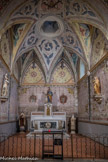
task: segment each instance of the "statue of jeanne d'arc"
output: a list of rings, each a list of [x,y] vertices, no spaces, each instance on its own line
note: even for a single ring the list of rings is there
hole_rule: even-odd
[[[3,85],[2,88],[1,92],[1,96],[4,97],[8,96],[8,88],[9,80],[7,72],[4,77]]]

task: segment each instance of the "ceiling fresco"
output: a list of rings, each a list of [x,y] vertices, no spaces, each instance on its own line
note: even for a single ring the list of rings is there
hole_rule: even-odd
[[[13,13],[11,16],[11,20],[12,19],[20,17],[21,18],[26,16],[29,17],[36,18],[36,20],[39,16],[38,11],[38,7],[37,3],[38,5],[38,1],[34,0],[29,0],[31,1],[26,1],[26,3],[25,3],[19,8],[14,12]]]
[[[83,50],[79,41],[76,34],[75,33],[72,29],[68,29],[70,28],[68,27],[67,26],[65,31],[60,38],[62,42],[63,45],[69,47],[70,47],[80,55],[84,58]]]
[[[97,29],[96,28],[94,36],[93,45],[91,59],[92,59],[91,62],[91,67],[92,67],[104,56],[106,51],[104,51],[105,47],[105,39],[103,33],[101,32]]]
[[[40,40],[37,45],[38,48],[43,57],[44,60],[46,64],[48,69],[49,69],[51,64],[53,60],[56,56],[60,50],[61,49],[61,45],[57,39],[52,40],[42,39],[44,40]]]
[[[20,24],[17,24],[12,26],[12,30],[13,42],[13,46],[16,47],[18,42],[20,39],[25,29],[26,25],[27,24],[22,24],[24,23]]]
[[[106,8],[107,7],[108,9],[108,0],[103,0],[103,2]]]
[[[13,49],[12,54],[12,63],[13,63],[16,56],[16,54],[19,48],[22,44],[22,40],[23,41],[25,36],[29,29],[31,25],[31,23],[30,25],[27,21],[27,24],[23,23],[13,25],[10,30],[11,30],[11,37],[13,46],[12,51]]]
[[[44,80],[44,78],[42,72],[38,66],[34,61],[28,68],[24,75],[22,83],[24,85],[31,85],[40,84],[40,85],[45,83]]]
[[[11,59],[10,56],[10,48],[8,36],[9,36],[9,31],[7,30],[2,36],[1,41],[2,39],[0,46],[2,56],[6,64],[10,67],[11,66],[10,63],[11,63],[10,60]]]
[[[107,23],[103,16],[103,13],[99,14],[100,11],[92,3],[87,0],[54,0],[56,1],[48,0],[28,0],[21,3],[13,10],[4,24],[4,28],[0,32],[1,33],[8,28],[8,37],[6,34],[2,35],[1,40],[2,54],[6,63],[11,65],[10,67],[10,71],[13,72],[19,59],[21,67],[17,67],[20,69],[21,77],[25,70],[26,72],[23,79],[23,84],[36,84],[40,83],[44,84],[45,80],[48,84],[51,79],[52,84],[68,84],[72,84],[73,82],[72,78],[70,78],[71,73],[69,71],[68,67],[73,71],[74,75],[80,75],[76,73],[81,70],[78,70],[78,61],[81,60],[84,64],[84,68],[89,71],[91,66],[92,67],[106,54],[104,50],[106,41],[108,34],[108,28]],[[65,75],[68,79],[61,77],[62,79],[58,79],[63,70],[57,65],[64,60],[67,66],[63,67],[65,71],[69,76]],[[36,61],[36,65],[36,69],[31,67],[32,65],[28,66],[33,59],[31,54],[29,58],[27,52],[34,50],[36,55],[34,60]],[[9,0],[7,1],[1,1],[0,5],[7,6],[12,4]],[[39,75],[37,76],[30,80],[31,75],[31,71],[35,71]],[[62,52],[66,50],[67,51],[63,59]],[[8,39],[13,46],[10,50]],[[102,4],[108,3],[103,0]],[[11,61],[10,59],[10,55],[7,53],[11,53]],[[43,80],[43,72],[45,75]],[[53,71],[53,77],[51,76]],[[14,2],[15,0],[11,1]],[[9,11],[9,9],[6,10]],[[2,20],[1,23],[2,26]]]
[[[76,68],[78,60],[78,55],[77,55],[74,53],[71,54],[70,52],[70,54],[72,58],[73,62]]]
[[[20,57],[21,59],[22,66],[24,64],[25,60],[27,57],[28,53],[25,53]]]
[[[0,15],[2,15],[4,11],[5,11],[7,7],[10,3],[11,2],[13,1],[11,0],[0,0]]]
[[[52,12],[57,12],[63,9],[63,4],[64,6],[63,0],[53,0],[55,1],[49,0],[42,0],[40,3],[40,7],[42,11],[46,13],[47,12],[54,11]]]
[[[35,46],[39,38],[38,39],[38,35],[36,31],[36,24],[35,24],[31,27],[30,32],[29,30],[25,38],[22,43],[17,52],[17,55],[15,56],[21,55],[19,54],[24,53],[25,49],[27,51],[29,48]]]
[[[54,84],[57,85],[57,84],[62,85],[66,85],[64,84],[69,85],[73,85],[74,84],[74,80],[72,76],[72,74],[70,70],[66,65],[65,62],[63,66],[61,65],[63,64],[59,64],[55,70],[53,74],[51,80],[51,82],[54,86]]]
[[[66,15],[68,16],[72,15],[70,16],[80,16],[92,18],[91,17],[94,19],[98,19],[98,14],[96,12],[88,3],[81,0],[80,1],[78,0],[74,0],[72,1],[68,1],[66,8]]]
[[[92,39],[94,33],[94,29],[95,29],[92,25],[80,23],[70,23],[71,26],[73,26],[78,36],[82,46],[84,50],[85,56],[89,66],[90,66],[90,59],[91,53]]]

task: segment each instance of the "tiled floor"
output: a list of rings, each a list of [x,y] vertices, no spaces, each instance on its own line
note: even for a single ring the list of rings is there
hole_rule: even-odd
[[[66,159],[72,159],[72,155],[74,159],[82,159],[80,158],[87,159],[108,159],[108,147],[104,146],[101,144],[99,144],[99,141],[97,142],[87,137],[82,136],[78,135],[73,135],[73,138],[64,138],[63,141],[63,158]],[[33,157],[38,157],[40,160],[42,157],[42,136],[36,136],[35,140],[33,137],[27,138],[25,133],[21,134],[17,134],[7,139],[0,144],[0,157],[28,157],[32,158]],[[43,149],[50,151],[53,149],[52,144],[53,146],[53,141],[51,137],[47,137],[44,141],[47,146]],[[54,148],[54,152],[55,156],[56,154],[60,155],[62,152],[61,146],[55,145]],[[50,154],[52,154],[51,152]]]

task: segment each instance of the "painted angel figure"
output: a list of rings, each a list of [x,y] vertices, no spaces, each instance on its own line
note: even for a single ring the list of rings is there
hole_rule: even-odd
[[[1,96],[6,97],[8,94],[8,87],[9,81],[8,74],[6,72],[4,79],[3,88],[2,86]]]

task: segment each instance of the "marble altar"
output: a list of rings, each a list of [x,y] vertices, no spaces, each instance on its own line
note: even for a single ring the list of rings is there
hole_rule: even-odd
[[[44,112],[31,112],[31,130],[34,132],[42,132],[44,130],[57,130],[55,131],[60,130],[66,130],[66,112],[53,112],[52,109],[52,103],[45,103],[44,106]]]

